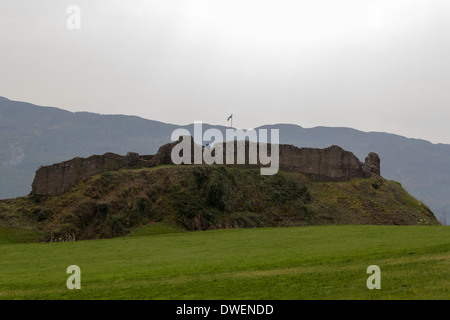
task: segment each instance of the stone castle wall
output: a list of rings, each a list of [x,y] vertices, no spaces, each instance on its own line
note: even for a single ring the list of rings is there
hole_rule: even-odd
[[[87,179],[93,175],[109,171],[121,169],[134,169],[146,167],[152,167],[165,164],[172,164],[171,157],[172,148],[179,142],[162,145],[155,155],[140,155],[136,153],[129,153],[125,156],[109,153],[102,155],[96,155],[86,158],[77,158],[48,166],[43,166],[37,170],[32,186],[32,194],[39,195],[52,195],[61,194],[67,191],[79,181]],[[279,166],[281,170],[303,173],[315,180],[326,181],[342,181],[358,177],[368,177],[372,174],[380,174],[380,159],[376,153],[370,153],[363,163],[352,153],[337,146],[332,146],[324,149],[310,148],[299,148],[292,145],[279,145]],[[248,142],[246,148],[248,153]]]
[[[93,175],[103,172],[117,170],[123,168],[140,168],[149,165],[150,161],[142,159],[137,153],[130,153],[125,156],[109,153],[102,155],[96,155],[86,158],[77,158],[48,166],[43,166],[37,170],[32,185],[32,193],[41,195],[58,194],[64,193],[78,181],[87,179]]]
[[[280,145],[280,169],[288,171],[300,172],[309,176],[314,180],[327,181],[341,181],[359,177],[369,177],[371,173],[377,171],[372,169],[370,164],[360,162],[358,158],[352,153],[343,149],[338,146],[332,146],[324,149],[310,148],[300,148],[290,145]]]

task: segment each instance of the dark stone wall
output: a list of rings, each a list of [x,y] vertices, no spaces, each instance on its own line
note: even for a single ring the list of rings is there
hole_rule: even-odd
[[[123,156],[111,153],[107,153],[103,155],[96,155],[86,158],[75,158],[71,160],[39,168],[36,172],[34,180],[32,184],[32,194],[44,195],[59,194],[64,193],[80,180],[85,180],[93,175],[104,172],[116,170],[123,168],[141,168],[149,165],[150,162],[141,158],[137,153],[128,153],[127,156]]]
[[[338,146],[331,146],[325,149],[309,148],[300,148],[290,145],[280,145],[280,169],[290,171],[303,173],[315,180],[336,181],[346,180],[357,177],[369,177],[371,173],[370,166],[360,162],[358,158],[353,153],[344,150]]]
[[[109,153],[102,155],[96,155],[86,158],[77,158],[49,166],[44,166],[37,170],[32,186],[32,194],[39,195],[50,195],[61,194],[67,191],[79,181],[87,179],[93,175],[108,171],[116,170],[125,168],[132,169],[168,164],[172,164],[171,157],[172,148],[179,142],[174,142],[161,146],[156,155],[140,155],[136,153],[129,153],[125,156]],[[299,148],[292,145],[279,145],[279,166],[281,170],[303,173],[315,180],[326,181],[342,181],[358,177],[368,177],[372,174],[380,175],[380,159],[376,153],[370,153],[363,164],[353,153],[344,150],[338,146],[331,146],[325,149],[309,148]],[[246,159],[248,159],[248,141],[246,147]],[[191,150],[194,151],[194,145],[191,140]],[[225,153],[227,147],[223,144],[223,152]],[[235,142],[235,160],[237,155]],[[269,152],[272,147],[268,145]]]
[[[377,153],[371,152],[365,159],[365,164],[370,167],[371,171],[376,174],[379,175],[380,175],[380,159]]]

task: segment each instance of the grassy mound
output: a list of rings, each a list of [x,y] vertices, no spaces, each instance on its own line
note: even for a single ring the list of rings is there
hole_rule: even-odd
[[[35,242],[41,237],[40,233],[34,230],[25,229],[21,228],[7,227],[0,227],[0,244],[21,243],[26,243]]]
[[[45,198],[32,196],[0,201],[0,227],[20,227],[37,230],[42,233],[41,241],[48,241],[52,238],[61,239],[73,238],[80,239],[110,238],[129,234],[133,229],[142,227],[150,223],[163,223],[176,229],[195,230],[335,224],[386,224],[409,225],[424,224],[435,225],[439,223],[429,209],[423,204],[409,195],[399,184],[377,176],[367,179],[355,179],[343,182],[315,182],[300,173],[282,172],[272,176],[261,176],[259,169],[240,168],[221,166],[166,166],[134,170],[122,170],[103,173],[78,184],[65,194]]]

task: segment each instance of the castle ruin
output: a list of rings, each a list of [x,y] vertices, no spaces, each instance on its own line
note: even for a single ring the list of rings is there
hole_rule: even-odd
[[[31,194],[36,195],[58,195],[66,192],[79,181],[85,180],[96,174],[121,169],[135,169],[173,164],[171,158],[172,150],[178,141],[161,146],[156,155],[140,155],[136,153],[129,153],[125,156],[112,153],[108,153],[101,155],[94,155],[87,158],[78,158],[47,166],[43,166],[36,171]],[[367,178],[373,174],[380,175],[380,160],[378,155],[372,152],[366,158],[363,164],[352,152],[346,151],[340,147],[335,145],[323,149],[313,148],[299,148],[292,145],[279,144],[279,169],[282,170],[302,173],[314,180],[323,181],[343,181],[355,178]],[[246,148],[248,152],[248,141]]]

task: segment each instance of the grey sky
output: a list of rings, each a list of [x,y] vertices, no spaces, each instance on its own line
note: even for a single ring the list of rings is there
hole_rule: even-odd
[[[179,124],[191,123],[196,120],[224,125],[229,114],[234,113],[234,126],[246,128],[275,123],[293,123],[305,127],[322,126],[345,126],[367,131],[383,131],[450,144],[450,1],[442,0],[337,1],[333,0],[296,1],[236,0],[157,0],[153,1],[71,0],[10,1],[0,0],[0,95],[37,104],[55,106],[73,111],[88,111],[107,114],[130,114],[161,121]],[[66,26],[68,5],[78,5],[81,9],[81,30],[69,30]]]

